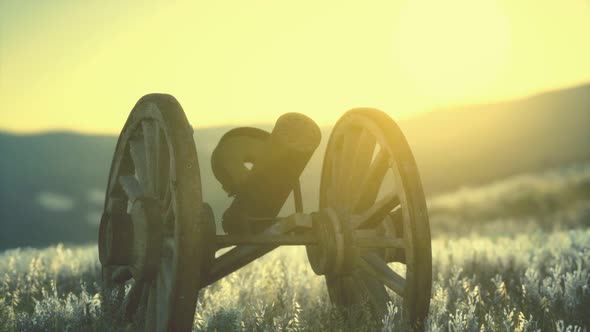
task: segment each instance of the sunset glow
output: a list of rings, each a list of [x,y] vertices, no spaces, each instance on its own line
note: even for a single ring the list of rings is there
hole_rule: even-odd
[[[487,0],[330,2],[307,1],[287,2],[258,1],[228,2],[116,2],[42,1],[26,2],[8,0],[0,2],[0,129],[21,132],[62,129],[98,133],[117,134],[136,100],[149,92],[166,92],[178,98],[193,126],[240,125],[274,122],[283,112],[303,112],[322,124],[333,124],[346,109],[361,106],[379,107],[397,119],[447,106],[510,99],[590,81],[590,3],[584,0],[534,1]]]

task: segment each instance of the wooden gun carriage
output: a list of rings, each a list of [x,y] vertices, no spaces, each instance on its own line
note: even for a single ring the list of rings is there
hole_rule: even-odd
[[[312,120],[300,113],[288,113],[280,117],[270,133],[260,129],[244,127],[231,130],[223,136],[212,155],[212,169],[223,188],[234,199],[221,218],[225,234],[216,234],[216,225],[211,207],[202,201],[200,173],[192,129],[179,103],[171,95],[149,94],[140,99],[131,112],[119,138],[112,162],[99,234],[99,252],[104,284],[110,288],[130,287],[121,308],[128,319],[137,321],[148,331],[187,331],[191,329],[199,290],[217,281],[280,246],[304,244],[312,271],[324,277],[332,304],[346,307],[367,301],[377,313],[384,314],[392,297],[399,297],[403,304],[403,318],[416,329],[421,329],[429,307],[432,273],[429,223],[423,191],[413,156],[401,131],[389,116],[378,110],[366,108],[353,109],[344,114],[333,128],[324,156],[319,194],[319,211],[303,212],[299,178],[320,141],[320,130]],[[294,198],[295,212],[284,217],[277,216],[291,193]],[[398,273],[387,264],[394,262],[405,266],[405,273]],[[216,256],[217,250],[234,247],[221,254]]]

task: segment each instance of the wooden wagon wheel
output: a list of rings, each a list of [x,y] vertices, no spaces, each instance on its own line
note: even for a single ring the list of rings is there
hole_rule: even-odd
[[[396,298],[403,301],[403,318],[417,329],[421,329],[428,311],[431,292],[431,255],[429,223],[423,191],[413,156],[403,134],[391,118],[383,112],[373,109],[353,109],[345,114],[334,127],[325,154],[320,189],[320,210],[328,208],[338,213],[338,218],[345,221],[341,228],[350,227],[358,245],[351,251],[346,250],[342,262],[354,264],[347,273],[324,273],[331,300],[334,304],[347,307],[367,300],[380,314],[385,312],[387,302]],[[363,236],[373,239],[382,235],[387,242],[395,244],[395,248],[368,249],[361,244]],[[313,247],[308,247],[308,255],[313,267],[317,254]],[[397,262],[406,271],[394,271],[387,265],[391,262]],[[386,287],[396,294],[391,299]]]
[[[207,244],[214,236],[215,232],[211,225],[210,211],[202,205],[200,173],[192,129],[179,103],[170,95],[152,94],[140,99],[130,114],[119,138],[111,167],[99,237],[99,252],[103,270],[103,281],[107,287],[123,287],[130,284],[130,289],[123,303],[125,316],[148,331],[191,331],[203,267],[212,259],[214,244]]]

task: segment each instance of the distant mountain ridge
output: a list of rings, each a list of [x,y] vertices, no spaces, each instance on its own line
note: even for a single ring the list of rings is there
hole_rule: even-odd
[[[476,105],[430,112],[398,122],[415,154],[427,196],[463,187],[481,184],[516,174],[537,171],[583,161],[590,160],[590,83],[573,88],[549,92],[519,100],[482,105]],[[101,201],[117,137],[113,136],[76,134],[63,132],[28,135],[0,133],[0,249],[18,246],[43,246],[58,242],[82,243],[96,240],[96,225],[102,208]],[[210,167],[211,152],[221,137],[230,127],[194,129],[201,170],[204,198],[212,204],[218,218],[229,200],[212,174]],[[316,209],[322,157],[331,128],[322,128],[322,142],[302,176],[303,191],[306,210]]]
[[[590,160],[590,83],[576,87],[543,93],[519,100],[461,107],[427,113],[400,123],[416,157],[427,192],[436,193],[452,190],[462,186],[481,184],[515,174],[541,170],[581,161]]]

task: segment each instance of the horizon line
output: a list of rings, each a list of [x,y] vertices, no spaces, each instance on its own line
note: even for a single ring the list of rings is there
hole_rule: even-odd
[[[590,81],[580,81],[582,82],[569,84],[558,88],[541,90],[518,97],[504,99],[484,101],[475,103],[471,102],[452,104],[431,109],[419,111],[418,113],[400,117],[395,119],[397,121],[406,121],[426,116],[441,111],[447,111],[458,110],[466,108],[492,105],[513,103],[526,100],[537,97],[586,87],[590,87]],[[114,136],[118,137],[120,132],[81,131],[70,128],[54,128],[26,131],[17,131],[7,128],[0,127],[0,134],[15,136],[37,136],[57,134],[70,134],[84,136],[101,136],[110,137]],[[192,127],[194,131],[201,130],[211,130],[229,127],[261,127],[272,126],[273,122],[253,122],[245,124],[235,124],[231,123],[216,125]],[[317,124],[321,128],[331,127],[335,124]]]

